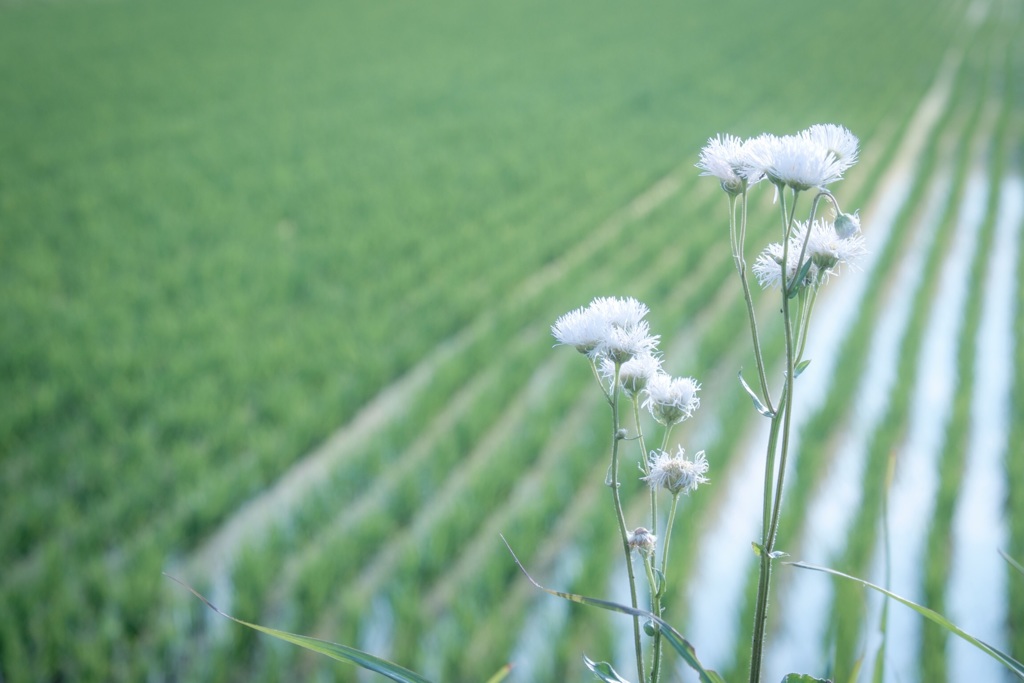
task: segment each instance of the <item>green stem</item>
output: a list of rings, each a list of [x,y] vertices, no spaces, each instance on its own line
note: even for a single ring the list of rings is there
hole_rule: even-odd
[[[619,428],[620,430],[618,405],[619,389],[619,373],[621,364],[616,363],[610,399],[612,414],[612,458],[610,472],[610,483],[620,536],[625,558],[630,590],[631,604],[634,609],[638,608],[635,577],[631,560],[631,553],[628,540],[628,534],[619,491],[618,474]],[[634,641],[638,678],[639,682],[644,680],[644,668],[641,644],[639,617],[633,616],[634,632]]]
[[[782,440],[777,469],[774,462],[774,449],[779,433],[779,411],[773,416],[765,475],[765,501],[762,513],[770,513],[770,521],[765,528],[763,521],[758,588],[750,666],[750,683],[760,683],[766,630],[768,598],[770,593],[774,544],[777,531],[789,444],[793,396],[795,344],[789,307],[790,297],[788,296],[790,284],[788,280],[789,238],[794,218],[799,191],[794,190],[792,208],[787,213],[785,188],[779,186],[779,192],[783,224],[783,256],[781,266],[781,290],[786,352],[785,382],[780,407],[782,422]],[[775,491],[773,498],[770,493],[773,478]]]
[[[633,414],[638,436],[641,453],[641,468],[644,476],[649,475],[649,464],[648,459],[649,455],[647,450],[644,436],[641,428],[640,415],[640,402],[634,398],[632,403],[633,409]],[[657,506],[656,490],[650,488],[650,499],[651,521],[652,533],[656,534]]]
[[[661,592],[662,588],[657,582],[653,570],[651,555],[644,558],[645,569],[651,589],[652,601],[651,612],[657,616],[661,616]],[[656,628],[653,638],[653,647],[650,682],[655,683],[659,680],[660,676],[661,635],[660,628]]]
[[[779,522],[783,489],[787,462],[791,429],[792,409],[793,401],[789,400],[785,406],[782,431],[782,440],[773,506],[772,519],[766,546],[770,553],[773,549]],[[793,341],[792,326],[788,318],[788,299],[783,305],[785,320],[786,342],[787,394],[792,395],[794,378],[795,352]]]
[[[674,493],[668,519],[667,520],[661,559],[660,582],[656,591],[652,611],[657,616],[662,617],[662,602],[667,574],[667,568],[670,546],[679,498],[679,493]],[[660,680],[662,648],[662,635],[660,629],[655,632],[653,648],[651,683],[656,683]]]
[[[657,493],[655,489],[651,487],[651,529],[653,534],[657,535],[658,524],[657,505]],[[663,453],[668,446],[669,438],[673,425],[668,425],[665,429],[660,449]]]
[[[801,302],[800,323],[797,334],[798,342],[797,346],[798,350],[796,356],[797,362],[802,362],[805,350],[810,320],[818,291],[818,286],[810,287],[810,293],[806,300]]]
[[[680,493],[674,493],[666,528],[665,541],[663,545],[661,571],[663,577],[667,575],[667,567],[670,545],[678,503]]]
[[[796,349],[790,312],[790,297],[783,295],[782,306],[785,338],[786,366],[785,388],[788,398],[784,412],[781,449],[779,460],[772,515],[772,520],[765,546],[769,553],[773,551],[780,516],[782,495],[788,457],[795,376],[795,357]],[[782,278],[782,290],[785,294],[788,290],[788,264],[787,260],[788,240],[783,250]],[[794,190],[793,205],[788,226],[791,228],[799,191]]]
[[[633,416],[636,428],[640,448],[642,456],[641,461],[641,467],[645,477],[649,472],[648,454],[646,448],[645,437],[641,426],[640,413],[640,402],[635,396],[632,402]]]
[[[771,520],[772,486],[774,482],[775,465],[779,431],[781,426],[782,414],[787,401],[785,386],[779,402],[778,410],[771,420],[768,443],[766,448],[762,520],[762,545],[767,538]]]
[[[767,599],[773,570],[772,559],[768,553],[761,550],[759,557],[759,573],[757,599],[754,627],[755,631],[752,644],[750,679],[750,683],[759,683],[763,658],[764,637],[767,614]]]
[[[820,193],[814,197],[806,229],[799,256],[797,260],[797,266],[796,271],[799,272],[800,267],[804,262],[804,260],[811,233],[811,229],[819,202],[824,195]],[[795,216],[795,201],[796,193],[794,193],[794,203],[793,212]],[[799,285],[795,282],[789,286],[794,287]],[[789,290],[784,288],[787,293]]]
[[[738,228],[735,213],[736,197],[730,197],[730,231],[732,243],[734,263],[739,274],[748,314],[749,325],[751,333],[755,359],[764,403],[768,410],[774,412],[766,375],[765,367],[759,341],[758,330],[752,297],[746,273],[746,266],[744,254],[745,233],[747,220],[747,195],[745,190],[742,195],[741,208],[741,217]]]

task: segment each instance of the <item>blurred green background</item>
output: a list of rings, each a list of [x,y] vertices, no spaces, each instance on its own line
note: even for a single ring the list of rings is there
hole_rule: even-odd
[[[550,354],[544,324],[597,294],[645,292],[653,309],[668,302],[684,268],[666,272],[647,290],[634,283],[654,255],[668,248],[693,270],[723,244],[722,205],[678,200],[527,307],[502,307],[507,292],[587,239],[603,221],[674,169],[692,165],[706,138],[717,133],[793,132],[817,121],[842,123],[861,136],[868,151],[876,130],[900,131],[929,83],[963,12],[959,2],[922,7],[880,0],[751,2],[472,1],[184,0],[101,0],[80,2],[0,2],[0,568],[0,680],[291,680],[299,659],[242,636],[206,640],[202,614],[180,619],[162,571],[182,562],[246,501],[263,491],[391,382],[479,317],[498,311],[492,336],[407,417],[406,432],[347,476],[354,486],[382,477],[453,394],[490,368],[498,376],[474,428],[436,460],[438,482],[456,469],[512,394],[500,381],[519,382]],[[242,617],[256,619],[282,562],[301,542],[280,531],[275,551],[252,549],[247,582],[255,596]],[[358,492],[341,490],[305,513],[304,530],[328,523]],[[509,655],[499,638],[476,671],[445,664],[449,680],[481,679]],[[575,404],[577,394],[566,392],[531,422],[538,450],[548,439],[546,424]],[[324,574],[318,589],[332,595],[374,557],[349,544],[349,575]],[[305,663],[307,673],[350,681],[353,669]],[[514,331],[543,322],[527,353],[516,349]],[[279,626],[312,632],[312,619],[273,612]],[[394,637],[395,656],[409,664],[415,634]],[[410,509],[380,529],[384,540],[415,517]],[[484,606],[515,577],[503,566]],[[425,474],[406,496],[428,498],[433,488]],[[433,576],[407,579],[414,596],[439,579]],[[577,655],[569,651],[562,676],[580,677]],[[466,512],[472,533],[489,515],[485,508]],[[459,549],[441,542],[442,567]],[[546,494],[568,507],[572,490]],[[511,483],[481,498],[501,499]],[[710,297],[690,303],[696,314]]]

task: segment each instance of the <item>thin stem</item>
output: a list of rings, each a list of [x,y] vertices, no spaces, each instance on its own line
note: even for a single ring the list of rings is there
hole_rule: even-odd
[[[767,614],[767,603],[772,571],[771,558],[766,549],[770,526],[772,495],[778,437],[784,411],[788,403],[785,386],[780,397],[778,410],[772,418],[767,448],[763,498],[762,529],[762,543],[759,553],[760,561],[758,587],[754,623],[754,636],[752,646],[750,680],[754,682],[759,680],[761,663],[763,656],[764,636]]]
[[[745,190],[742,194],[741,209],[741,218],[737,229],[735,212],[736,202],[736,197],[730,197],[730,233],[732,237],[733,255],[735,265],[739,274],[748,314],[749,325],[751,333],[755,359],[764,403],[770,412],[774,412],[772,401],[768,385],[762,353],[760,347],[759,336],[753,302],[746,274],[746,266],[744,254],[744,246],[747,217],[747,194]]]
[[[649,454],[647,450],[644,435],[641,427],[640,416],[640,405],[638,400],[634,399],[632,402],[634,421],[635,421],[641,453],[641,468],[645,476],[649,475],[649,464],[648,460]],[[656,491],[652,488],[650,491],[650,499],[651,521],[652,533],[656,534],[657,506],[657,502]]]
[[[781,448],[771,523],[766,546],[769,552],[773,551],[780,517],[781,501],[787,464],[793,401],[788,401],[784,411]],[[786,363],[787,367],[787,374],[786,381],[788,389],[787,393],[791,395],[794,379],[794,355],[792,327],[788,317],[788,299],[783,304],[784,314],[787,318],[785,323],[787,355]]]
[[[757,599],[751,657],[750,683],[760,683],[761,669],[763,659],[764,637],[767,614],[767,600],[773,567],[771,556],[762,550],[759,556],[759,573]]]
[[[762,545],[767,539],[771,516],[772,486],[774,482],[775,462],[778,440],[778,436],[781,423],[782,412],[786,402],[785,386],[780,398],[778,410],[771,420],[768,442],[766,450],[763,501],[762,524]]]
[[[734,262],[738,261],[737,257],[741,252],[739,245],[736,216],[737,196],[730,194],[728,198],[729,204],[730,232],[730,236],[731,250],[734,258]],[[736,268],[739,268],[738,263]]]
[[[780,186],[779,191],[783,225],[783,254],[781,266],[781,291],[786,353],[785,382],[780,408],[782,420],[782,441],[777,470],[774,465],[774,448],[778,435],[780,415],[778,411],[772,419],[768,461],[766,465],[765,496],[770,496],[771,482],[774,478],[775,492],[770,504],[765,500],[764,513],[770,509],[771,521],[763,529],[760,553],[760,563],[750,670],[749,683],[760,683],[766,629],[768,598],[770,592],[774,546],[777,531],[788,452],[793,400],[794,364],[795,346],[790,312],[789,251],[790,241],[789,237],[794,219],[799,191],[794,189],[792,208],[787,213],[785,188]]]
[[[837,215],[842,213],[841,209],[838,202],[832,193],[826,189],[821,189],[815,199],[815,203],[812,208],[812,219],[813,217],[813,213],[817,206],[817,200],[823,197],[828,200],[832,205]]]
[[[799,190],[793,190],[793,201],[791,209],[787,216],[784,187],[779,189],[781,213],[782,211],[784,241],[788,240],[794,220],[796,209],[797,200],[799,195]]]
[[[614,410],[613,397],[611,392],[615,390],[616,384],[609,388],[606,388],[603,380],[597,366],[596,359],[588,357],[593,376],[599,385],[606,400]]]
[[[666,526],[665,540],[662,552],[661,572],[663,576],[667,576],[667,565],[670,545],[680,493],[674,493],[669,515]]]
[[[647,555],[643,557],[645,569],[652,596],[651,601],[652,606],[651,610],[653,614],[660,616],[660,605],[661,589],[656,580],[653,569],[653,555]],[[654,642],[652,658],[651,683],[656,683],[660,676],[660,629],[656,629],[654,637]]]
[[[657,535],[658,524],[657,505],[657,498],[656,491],[653,487],[651,490],[651,529],[653,534]],[[668,425],[665,429],[660,448],[663,453],[666,449],[669,441],[669,437],[673,427],[673,425]]]
[[[612,412],[612,460],[610,470],[610,483],[626,565],[630,590],[631,604],[634,609],[638,608],[636,589],[636,582],[632,565],[626,525],[619,490],[618,475],[619,427],[619,413],[618,408],[620,363],[616,362],[610,400]],[[633,616],[634,632],[634,641],[638,678],[639,682],[644,680],[644,666],[641,645],[639,617]]]
[[[798,330],[798,350],[796,356],[798,362],[802,360],[805,350],[809,327],[809,323],[818,292],[818,286],[810,288],[810,294],[806,301],[801,303],[801,321]]]
[[[781,448],[771,523],[768,537],[765,541],[765,547],[770,554],[774,549],[775,538],[777,533],[781,507],[781,502],[788,455],[792,414],[794,381],[795,349],[792,321],[789,308],[790,298],[784,295],[782,301],[786,357],[786,393],[789,398],[784,411]],[[787,276],[788,272],[787,254],[788,240],[783,253],[782,276],[782,292],[788,292]],[[796,204],[799,191],[794,190],[793,205],[790,221],[791,227],[796,208]]]
[[[640,402],[635,397],[632,401],[633,416],[637,433],[640,449],[643,456],[641,460],[641,468],[645,475],[649,474],[649,464],[647,458],[647,453],[644,434],[642,429],[640,417]]]

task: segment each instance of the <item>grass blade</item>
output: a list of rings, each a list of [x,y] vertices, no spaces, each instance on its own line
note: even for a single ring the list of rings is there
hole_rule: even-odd
[[[1024,680],[1024,665],[1005,653],[965,632],[939,613],[911,601],[881,587],[864,580],[832,569],[803,562],[786,562],[793,566],[829,574],[855,582],[879,592],[909,607],[928,619],[970,643],[1006,666],[1022,680]]]
[[[611,665],[606,662],[595,663],[584,654],[584,664],[595,674],[595,676],[606,683],[629,683],[627,680],[622,678],[614,669]]]
[[[751,387],[747,383],[740,372],[738,374],[738,378],[742,386],[751,399],[755,408],[758,413],[765,417],[773,418],[776,415],[764,405]]]
[[[663,636],[689,666],[698,673],[701,683],[725,683],[723,678],[714,670],[706,669],[697,658],[695,650],[691,644],[669,624],[659,617],[650,612],[605,600],[552,590],[541,585],[530,575],[514,553],[506,540],[502,537],[515,562],[526,577],[535,587],[550,594],[576,603],[595,606],[606,610],[645,618],[657,624]]]
[[[398,683],[431,683],[430,681],[415,673],[391,662],[351,647],[253,624],[227,614],[215,606],[206,598],[190,586],[172,576],[164,575],[187,589],[216,613],[239,624],[282,640],[343,662],[354,664],[362,668],[381,674]],[[492,681],[502,680],[504,674],[499,678],[491,678]]]
[[[1010,566],[1023,576],[1024,576],[1024,567],[1020,563],[1015,560],[1002,550],[999,550],[1000,555],[1010,564]]]
[[[488,679],[487,683],[499,683],[505,679],[511,671],[513,667],[511,663],[505,665],[495,673],[492,677]]]

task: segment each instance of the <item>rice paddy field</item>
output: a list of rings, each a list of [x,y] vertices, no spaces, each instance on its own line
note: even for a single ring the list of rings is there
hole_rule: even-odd
[[[841,123],[861,138],[861,160],[833,190],[848,210],[859,208],[869,252],[857,272],[846,271],[823,292],[794,400],[796,436],[778,546],[792,556],[865,577],[940,611],[980,638],[1024,659],[1024,581],[997,553],[1024,559],[1024,6],[1017,0],[728,3],[474,1],[222,0],[0,0],[0,657],[0,681],[369,681],[371,675],[239,628],[212,613],[163,573],[186,580],[239,618],[361,647],[442,681],[482,681],[511,661],[510,682],[592,681],[580,658],[629,662],[628,619],[556,600],[528,585],[500,539],[502,534],[535,576],[557,589],[620,600],[624,570],[607,486],[607,409],[577,353],[552,347],[551,322],[596,296],[633,296],[648,304],[671,372],[701,380],[702,409],[674,436],[709,457],[711,484],[683,502],[672,550],[676,581],[664,614],[728,680],[745,680],[753,611],[765,426],[735,378],[752,365],[743,299],[730,256],[725,194],[692,166],[712,134],[792,133],[815,123]],[[786,566],[779,568],[769,622],[768,681],[792,671],[866,681],[880,643],[881,603],[859,587]],[[888,607],[885,681],[1010,681],[999,666],[896,604]],[[748,245],[777,240],[770,188],[758,188]],[[641,515],[646,498],[640,485],[622,487],[628,509]],[[779,317],[763,305],[764,332],[778,339]],[[693,680],[681,667],[668,680]]]

